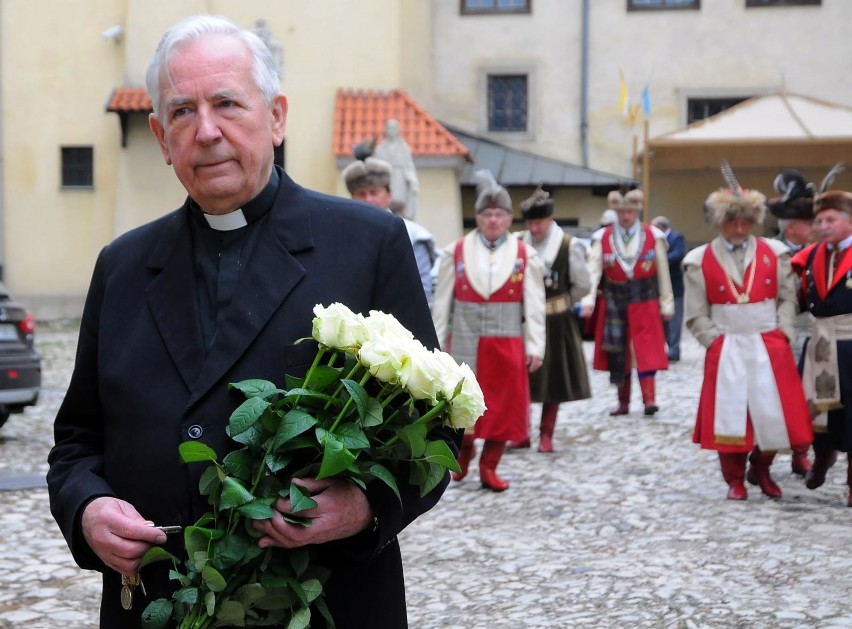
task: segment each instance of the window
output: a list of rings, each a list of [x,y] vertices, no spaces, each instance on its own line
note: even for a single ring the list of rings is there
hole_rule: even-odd
[[[65,188],[83,187],[88,188],[93,188],[93,147],[89,146],[83,147],[61,147],[61,186]]]
[[[527,132],[527,113],[528,109],[527,82],[527,75],[488,75],[488,131]]]
[[[657,10],[680,9],[700,9],[700,0],[627,0],[627,7],[628,11],[637,10]]]
[[[502,13],[531,13],[531,0],[461,0],[461,14]]]
[[[781,6],[794,6],[817,5],[821,5],[821,0],[746,0],[746,7],[758,7]]]
[[[746,97],[741,97],[737,98],[690,98],[687,102],[687,125],[717,114],[747,99]]]

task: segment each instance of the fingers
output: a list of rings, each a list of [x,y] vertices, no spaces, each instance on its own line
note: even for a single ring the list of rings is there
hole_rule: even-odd
[[[165,533],[153,527],[127,502],[111,497],[100,497],[87,504],[82,517],[82,525],[84,537],[91,548],[106,565],[123,574],[135,574],[138,570],[141,558],[153,545],[165,543],[166,539]]]

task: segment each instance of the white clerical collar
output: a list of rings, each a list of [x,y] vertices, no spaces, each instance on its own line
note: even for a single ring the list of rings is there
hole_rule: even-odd
[[[248,224],[242,209],[238,209],[224,215],[214,215],[203,213],[204,217],[211,228],[218,231],[232,231],[244,227]]]

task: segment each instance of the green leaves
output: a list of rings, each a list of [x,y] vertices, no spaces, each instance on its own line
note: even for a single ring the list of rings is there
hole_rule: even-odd
[[[401,386],[380,381],[370,375],[352,354],[330,351],[319,353],[305,378],[285,377],[285,390],[264,379],[250,379],[228,385],[246,397],[230,416],[226,431],[235,447],[221,457],[200,440],[180,444],[179,454],[183,463],[207,463],[199,479],[199,493],[207,497],[212,510],[184,531],[185,558],[179,558],[156,546],[143,557],[142,565],[167,560],[173,564],[169,575],[179,587],[169,600],[152,601],[142,615],[145,629],[162,629],[176,619],[181,629],[201,629],[219,626],[249,627],[270,626],[307,629],[315,612],[332,628],[334,624],[322,594],[328,571],[315,564],[312,547],[288,550],[258,547],[257,540],[264,535],[252,523],[276,517],[275,501],[288,498],[291,512],[280,516],[291,525],[311,526],[313,519],[302,514],[320,508],[316,499],[295,478],[343,478],[365,490],[371,481],[386,484],[401,502],[400,478],[416,486],[423,496],[441,484],[449,469],[458,471],[458,465],[447,443],[433,437],[433,430],[445,421],[444,407],[416,401]]]

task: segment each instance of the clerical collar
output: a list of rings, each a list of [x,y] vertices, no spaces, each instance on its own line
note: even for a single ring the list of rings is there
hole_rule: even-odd
[[[721,239],[727,251],[732,251],[738,249],[746,250],[748,245],[748,238],[740,245],[736,245],[724,238]]]
[[[490,241],[484,236],[482,232],[479,232],[479,236],[481,241],[489,250],[493,251],[500,247],[507,239],[506,233],[501,236],[495,241]]]
[[[254,222],[267,213],[271,207],[280,182],[280,177],[275,167],[273,167],[268,183],[257,196],[239,208],[227,214],[221,215],[215,215],[204,213],[193,199],[190,204],[193,210],[205,218],[206,223],[212,230],[225,232],[236,230]]]

